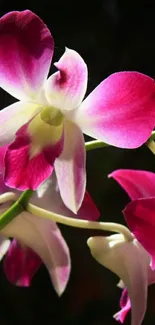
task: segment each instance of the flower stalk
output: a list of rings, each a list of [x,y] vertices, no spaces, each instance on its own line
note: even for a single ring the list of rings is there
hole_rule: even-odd
[[[103,142],[99,140],[92,140],[94,141],[89,141],[85,143],[85,145],[86,151],[90,151],[91,150],[100,148],[104,147],[109,146],[108,144]]]
[[[10,201],[16,201],[18,199],[16,194],[12,192],[7,192],[0,195],[0,204]]]
[[[152,131],[151,135],[149,139],[149,141],[154,140],[155,140],[155,131]]]
[[[29,203],[27,206],[27,211],[36,216],[47,219],[69,226],[74,227],[87,229],[102,230],[107,231],[120,233],[124,236],[127,241],[129,241],[133,240],[133,236],[129,229],[123,225],[115,223],[107,222],[101,222],[89,221],[81,219],[77,219],[60,215],[46,210]]]
[[[153,140],[151,140],[149,139],[146,144],[147,146],[154,155],[155,153],[155,141]]]
[[[127,241],[131,241],[133,238],[133,236],[129,229],[123,225],[115,223],[109,222],[101,222],[89,221],[81,219],[76,219],[51,212],[29,203],[29,200],[33,193],[34,192],[31,190],[24,191],[21,196],[11,205],[11,207],[0,216],[0,231],[17,216],[23,211],[27,211],[35,216],[50,220],[59,223],[72,227],[87,229],[101,230],[113,232],[121,233]],[[3,203],[12,200],[16,200],[16,194],[11,192],[0,195],[0,202]]]

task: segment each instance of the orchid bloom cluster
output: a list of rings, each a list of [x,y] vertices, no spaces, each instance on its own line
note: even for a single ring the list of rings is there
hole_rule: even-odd
[[[113,235],[89,238],[87,242],[93,257],[101,264],[116,274],[119,278],[119,286],[122,290],[120,305],[121,310],[114,315],[115,319],[123,323],[128,312],[132,309],[131,325],[141,325],[146,311],[147,293],[147,286],[155,282],[155,244],[154,240],[155,222],[155,174],[147,171],[125,170],[117,170],[108,175],[119,183],[131,198],[131,202],[127,205],[123,212],[128,227],[115,223],[106,223],[97,221],[100,215],[98,209],[86,190],[86,151],[107,145],[131,149],[146,144],[153,143],[155,120],[155,84],[153,79],[141,73],[128,71],[115,73],[103,81],[86,97],[88,77],[87,65],[79,54],[75,51],[67,48],[58,62],[54,63],[57,71],[48,77],[54,50],[54,40],[48,28],[40,18],[28,9],[22,12],[14,11],[9,13],[0,18],[0,86],[18,101],[0,111],[0,234],[0,259],[6,254],[3,264],[6,276],[13,283],[20,286],[29,286],[34,275],[39,268],[42,262],[46,265],[53,285],[59,296],[63,293],[67,285],[71,269],[71,265],[69,249],[56,223],[62,223],[70,226],[84,228],[106,230],[118,233]],[[84,134],[96,139],[85,144]]]

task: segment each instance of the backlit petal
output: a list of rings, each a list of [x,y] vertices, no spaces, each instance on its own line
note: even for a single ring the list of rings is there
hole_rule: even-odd
[[[136,170],[120,169],[111,173],[108,177],[112,177],[113,178],[119,183],[128,194],[132,200],[140,198],[150,197],[155,196],[155,173],[150,172],[141,170]]]
[[[137,72],[120,72],[111,75],[100,84],[83,102],[78,109],[71,113],[70,118],[81,127],[83,132],[90,136],[103,141],[111,145],[124,148],[135,148],[142,145],[149,137],[155,125],[155,86],[154,79]]]
[[[49,102],[51,105],[60,109],[65,113],[65,110],[70,110],[76,108],[81,102],[85,94],[87,86],[87,67],[84,61],[80,55],[75,51],[68,49],[67,48],[65,52],[59,61],[54,65],[58,68],[58,72],[54,73],[47,81],[45,87],[45,92]]]
[[[113,316],[116,320],[121,322],[122,323],[123,323],[127,315],[131,308],[131,305],[130,298],[129,298],[127,289],[125,287],[125,290],[124,288],[121,296],[120,303],[121,310],[118,312]]]
[[[54,165],[60,191],[61,197],[65,204],[69,209],[75,213],[78,211],[81,206],[84,197],[86,185],[86,181],[85,160],[86,160],[85,153],[85,147],[84,138],[82,133],[80,129],[74,124],[70,122],[66,121],[64,129],[64,148],[60,156],[56,160]]]
[[[16,238],[21,244],[30,248],[39,256],[46,266],[48,270],[54,287],[59,296],[61,295],[65,289],[69,278],[70,270],[70,257],[68,248],[62,236],[58,227],[54,222],[37,217],[26,212],[24,212],[19,215],[10,223],[5,227],[2,231],[5,235]],[[18,262],[18,253],[17,255],[17,264]]]
[[[20,127],[31,119],[38,112],[43,108],[36,104],[29,102],[17,102],[0,111],[0,146],[4,146],[2,145],[8,144],[14,140],[16,132]]]
[[[100,214],[95,204],[86,190],[83,201],[81,207],[78,211],[77,214],[74,213],[66,207],[61,198],[59,189],[57,181],[55,175],[55,173],[52,173],[52,177],[51,177],[43,183],[42,183],[34,194],[33,197],[33,203],[41,207],[56,213],[69,217],[79,218],[89,220],[96,220],[99,218]]]
[[[30,285],[33,277],[39,268],[42,262],[41,260],[36,253],[33,252],[30,248],[23,246],[23,247],[14,239],[11,243],[9,250],[5,258],[4,265],[4,271],[6,276],[10,282],[18,286],[21,286],[26,287]]]
[[[143,248],[135,239],[131,242],[125,241],[123,235],[114,235],[107,237],[94,237],[89,239],[88,242],[91,252],[94,258],[101,264],[112,271],[122,279],[128,291],[131,302],[132,310],[132,318],[131,325],[141,325],[145,314],[146,308],[147,295],[148,277],[147,269],[148,267],[148,256],[146,252]]]
[[[3,16],[0,20],[0,86],[5,90],[18,99],[36,98],[37,94],[41,89],[47,77],[49,70],[54,48],[54,44],[53,39],[47,27],[40,18],[29,10],[26,10],[21,12],[17,11],[13,11]]]
[[[5,146],[0,148],[0,194],[3,194],[4,192],[8,192],[8,189],[4,182],[4,177],[5,165],[4,163],[6,151],[8,147],[7,145]]]
[[[131,304],[127,289],[126,288],[122,288],[123,290],[121,295],[120,304],[121,310],[114,315],[114,318],[122,323],[123,323],[127,315],[131,308]],[[148,265],[148,285],[154,284],[155,282],[155,271],[153,271],[150,267],[150,265]]]
[[[38,130],[34,130],[34,134],[29,135],[28,130],[30,122],[26,124],[17,132],[15,141],[9,146],[5,156],[5,184],[11,187],[21,190],[31,189],[34,190],[47,178],[50,176],[53,170],[53,165],[55,160],[61,152],[63,147],[63,132],[60,139],[56,143],[52,143],[53,139],[48,139],[48,143],[45,143],[46,147],[41,147],[45,142],[35,142],[39,140],[44,140],[46,137],[46,133],[42,132],[39,139],[37,136]],[[45,125],[45,132],[46,130],[46,122]],[[51,127],[48,124],[47,127]],[[51,145],[49,144],[51,140]]]
[[[144,198],[142,199],[134,200],[128,204],[123,212],[124,216],[129,227],[137,239],[143,246],[150,255],[152,260],[151,263],[152,268],[155,269],[155,242],[154,238],[155,230],[155,198]]]

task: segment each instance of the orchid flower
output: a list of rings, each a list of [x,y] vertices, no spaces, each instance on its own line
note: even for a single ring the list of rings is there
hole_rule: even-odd
[[[42,261],[46,265],[54,287],[59,296],[62,294],[68,282],[70,271],[70,256],[68,247],[58,227],[54,221],[49,220],[37,217],[26,211],[24,211],[17,216],[5,227],[0,231],[0,259],[8,251],[4,261],[4,268],[7,278],[13,283],[20,286],[29,286],[32,278],[40,266]],[[77,215],[67,209],[61,198],[55,175],[53,173],[52,177],[47,180],[38,187],[37,191],[33,193],[31,200],[32,203],[42,208],[47,209],[56,213],[62,214],[68,217],[81,217],[92,220],[96,220],[99,216],[99,212],[87,192],[86,191],[82,205]],[[9,188],[5,186],[3,178],[4,170],[4,158],[7,146],[0,149],[0,192],[3,193],[10,190]],[[0,205],[0,215],[7,210],[12,203],[12,199]],[[16,189],[14,192],[18,199],[19,193]],[[7,237],[12,237],[14,238],[11,243]]]
[[[128,311],[132,308],[131,325],[141,325],[146,311],[147,295],[147,291],[148,285],[155,282],[155,271],[152,271],[149,264],[150,260],[148,253],[134,237],[132,241],[126,241],[122,234],[118,234],[116,235],[112,235],[108,237],[93,237],[88,239],[88,245],[90,249],[92,256],[101,264],[113,272],[121,279],[119,285],[123,290],[121,301],[121,309],[118,313],[114,315],[114,318],[122,323],[123,323]]]
[[[67,49],[60,59],[55,65],[58,71],[47,79],[54,50],[54,42],[49,30],[40,18],[30,11],[26,10],[22,12],[11,12],[3,16],[0,20],[0,86],[19,101],[7,107],[0,112],[0,145],[10,144],[5,157],[5,183],[9,186],[20,190],[35,189],[55,170],[62,199],[67,207],[76,213],[80,207],[84,197],[86,184],[85,159],[85,150],[83,133],[112,145],[124,148],[135,148],[141,145],[148,139],[155,124],[155,84],[152,78],[137,72],[124,72],[114,73],[106,79],[82,102],[86,92],[88,77],[87,67],[81,56],[75,51]]]
[[[137,239],[150,255],[151,259],[151,265],[152,269],[155,269],[155,242],[154,238],[155,230],[155,173],[150,172],[141,170],[120,170],[113,171],[109,176],[114,178],[123,188],[128,194],[131,198],[132,202],[128,204],[123,212],[126,221],[130,229]]]

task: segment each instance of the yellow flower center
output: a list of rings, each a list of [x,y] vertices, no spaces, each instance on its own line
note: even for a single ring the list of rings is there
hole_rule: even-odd
[[[64,118],[61,112],[55,108],[45,107],[40,113],[35,116],[29,124],[28,128],[28,132],[32,140],[29,154],[31,159],[42,151],[44,147],[55,145],[61,138],[63,130],[63,122]]]

